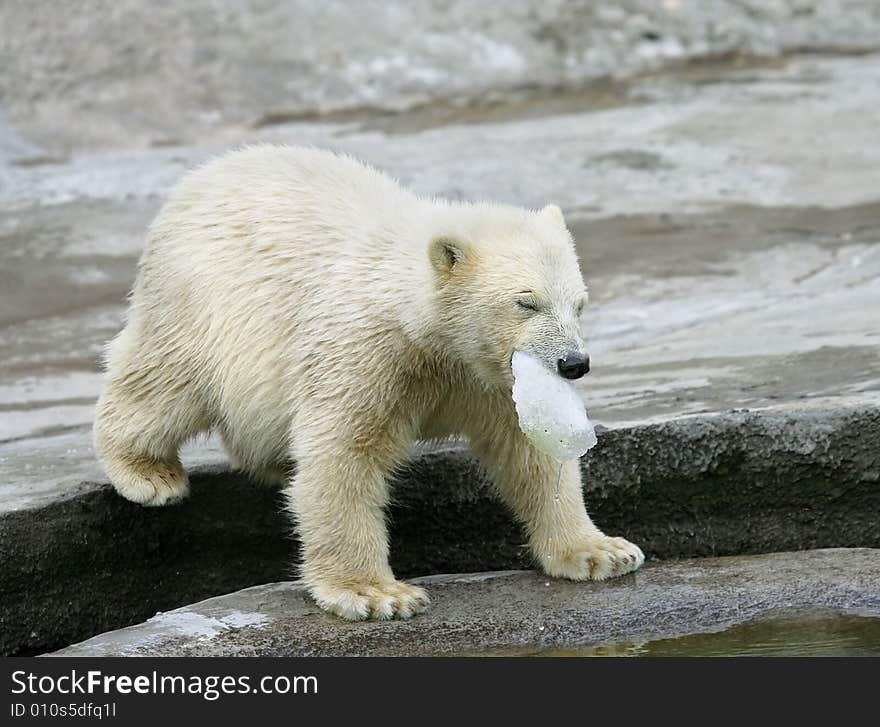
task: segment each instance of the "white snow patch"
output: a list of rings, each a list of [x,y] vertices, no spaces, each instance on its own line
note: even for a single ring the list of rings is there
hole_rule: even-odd
[[[151,626],[166,635],[170,633],[185,636],[200,638],[212,638],[229,629],[250,626],[260,626],[266,624],[270,619],[263,614],[232,611],[220,617],[214,617],[191,611],[174,611],[158,614],[148,621]]]

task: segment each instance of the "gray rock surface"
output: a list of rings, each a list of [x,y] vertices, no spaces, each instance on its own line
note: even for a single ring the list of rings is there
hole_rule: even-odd
[[[101,635],[54,653],[58,656],[266,656],[439,655],[502,653],[533,653],[543,648],[640,641],[718,630],[779,610],[822,607],[880,615],[880,549],[835,549],[804,552],[652,563],[632,575],[597,584],[549,580],[535,573],[518,571],[418,578],[433,598],[429,611],[406,622],[347,623],[321,612],[296,583],[275,583],[251,588],[158,615],[140,625]]]

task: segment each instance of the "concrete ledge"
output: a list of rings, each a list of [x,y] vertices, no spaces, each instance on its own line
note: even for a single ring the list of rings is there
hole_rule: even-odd
[[[779,609],[824,607],[880,615],[880,550],[832,550],[648,564],[638,573],[610,582],[581,584],[547,580],[536,573],[519,571],[458,576],[438,576],[419,579],[432,593],[432,609],[408,622],[348,623],[320,612],[296,583],[279,583],[255,587],[156,616],[143,624],[99,636],[55,653],[59,656],[271,656],[436,655],[487,653],[527,653],[542,648],[648,640],[721,629]]]
[[[736,412],[600,432],[599,444],[583,461],[586,498],[594,519],[610,534],[624,534],[642,545],[649,558],[721,555],[828,547],[880,547],[880,409],[851,407],[819,411]],[[257,584],[291,579],[297,549],[287,520],[280,514],[278,493],[258,486],[224,468],[213,466],[192,471],[193,497],[179,506],[149,510],[120,499],[106,483],[82,483],[65,495],[0,515],[0,654],[26,654],[47,651],[207,597]],[[493,496],[477,465],[460,450],[450,449],[421,454],[397,479],[391,511],[392,565],[399,576],[515,569],[530,566],[522,532]]]

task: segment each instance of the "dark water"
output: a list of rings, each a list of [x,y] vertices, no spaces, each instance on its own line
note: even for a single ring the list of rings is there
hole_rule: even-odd
[[[740,624],[719,632],[695,634],[640,643],[625,643],[568,649],[556,649],[534,652],[534,656],[733,656],[880,656],[880,617],[836,613],[824,610],[782,613]]]

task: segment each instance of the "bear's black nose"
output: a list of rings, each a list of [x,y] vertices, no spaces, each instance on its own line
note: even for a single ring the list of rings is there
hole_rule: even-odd
[[[588,354],[577,352],[572,352],[561,358],[557,362],[559,373],[564,377],[568,379],[579,379],[590,371],[590,360]]]

